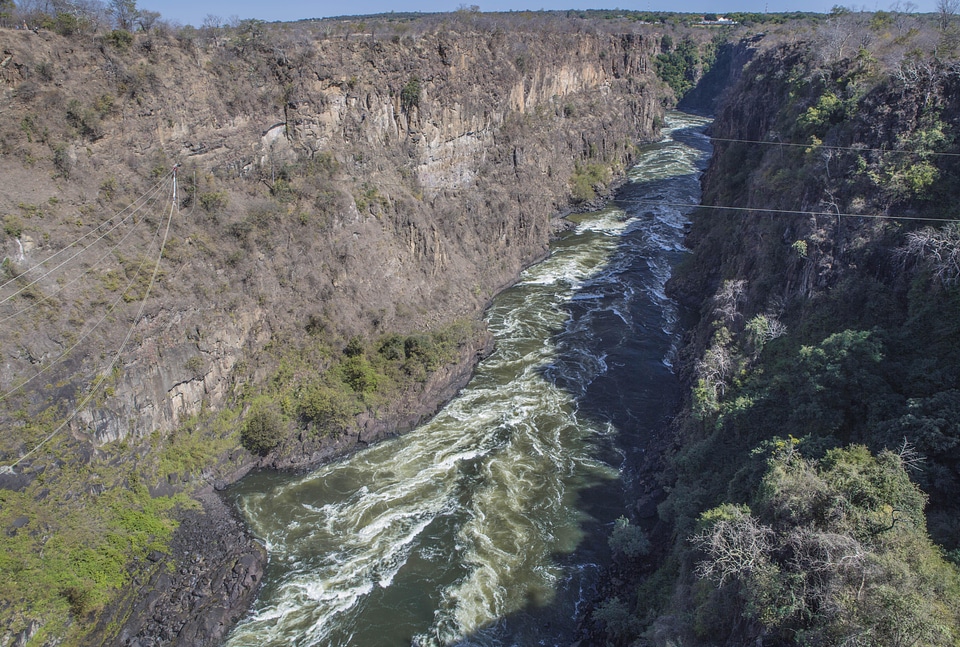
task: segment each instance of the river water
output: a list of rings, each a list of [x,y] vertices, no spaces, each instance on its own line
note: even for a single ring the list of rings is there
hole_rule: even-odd
[[[497,350],[479,365],[470,383],[430,422],[399,438],[387,441],[303,475],[260,473],[247,477],[231,492],[250,526],[267,545],[270,558],[260,599],[227,640],[229,647],[251,646],[563,645],[572,642],[578,611],[596,585],[609,556],[606,537],[631,500],[631,484],[647,447],[676,406],[680,390],[671,368],[679,337],[677,308],[663,293],[672,265],[680,258],[688,205],[699,201],[699,177],[709,153],[705,119],[671,112],[661,141],[643,147],[618,198],[600,211],[570,217],[575,226],[555,240],[549,258],[524,272],[516,285],[498,296],[486,315]]]

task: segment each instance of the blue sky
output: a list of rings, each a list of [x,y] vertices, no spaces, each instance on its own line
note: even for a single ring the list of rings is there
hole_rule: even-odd
[[[233,16],[271,21],[285,21],[343,15],[369,14],[393,11],[452,11],[463,5],[477,4],[484,11],[496,11],[554,9],[590,9],[619,8],[656,11],[671,11],[723,13],[727,11],[808,11],[827,12],[836,4],[869,10],[889,9],[894,0],[869,0],[865,3],[840,0],[689,0],[683,3],[667,0],[637,0],[620,4],[587,0],[356,0],[345,2],[312,2],[304,0],[267,1],[257,0],[139,0],[138,8],[159,11],[166,20],[199,26],[207,15],[218,16],[225,21]],[[912,0],[919,11],[934,11],[936,0]]]

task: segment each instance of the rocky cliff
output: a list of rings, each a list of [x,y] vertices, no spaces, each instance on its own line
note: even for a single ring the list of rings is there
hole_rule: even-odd
[[[305,465],[414,424],[454,392],[489,341],[470,321],[522,268],[544,255],[559,213],[594,200],[630,161],[635,142],[654,135],[662,104],[648,61],[660,46],[657,31],[639,25],[597,30],[580,22],[532,29],[483,26],[467,15],[423,31],[400,25],[378,35],[359,28],[334,36],[310,24],[269,25],[247,20],[229,32],[115,32],[96,38],[0,29],[3,118],[0,126],[3,280],[2,463],[13,468],[0,475],[7,554],[0,630],[7,641],[197,644],[216,641],[257,589],[262,553],[245,534],[203,555],[190,548],[190,538],[236,530],[210,497],[204,515],[181,496],[206,483],[222,485],[255,465]]]
[[[958,302],[957,233],[957,63],[942,45],[956,31],[941,28],[939,46],[931,26],[911,17],[899,33],[891,16],[840,15],[821,23],[804,38],[768,39],[720,103],[712,131],[716,151],[703,180],[703,207],[695,213],[688,239],[691,253],[669,286],[696,314],[685,344],[684,374],[690,387],[686,405],[676,421],[677,445],[661,478],[670,486],[654,532],[663,553],[622,565],[631,573],[649,569],[625,617],[619,599],[608,600],[598,613],[609,635],[626,644],[641,634],[652,644],[848,644],[868,635],[878,644],[896,644],[905,631],[920,643],[946,645],[957,640],[960,602],[956,524],[960,390],[960,329],[953,321]],[[871,34],[855,52],[845,46],[853,33]]]
[[[180,190],[203,205],[174,222],[176,276],[169,265],[137,335],[146,341],[124,355],[123,373],[105,404],[84,414],[83,424],[101,443],[173,428],[183,419],[225,398],[236,362],[270,341],[276,330],[304,324],[314,314],[340,336],[375,330],[427,329],[459,315],[471,316],[522,267],[545,253],[553,216],[568,204],[574,164],[593,160],[622,169],[637,138],[651,132],[660,110],[646,70],[652,37],[551,34],[541,37],[464,31],[387,40],[313,38],[309,32],[250,33],[220,47],[140,35],[128,48],[67,42],[53,34],[6,30],[4,88],[9,102],[4,176],[10,179],[3,209],[25,222],[20,236],[6,236],[5,252],[21,272],[99,224],[148,184],[143,179],[181,162],[180,178],[200,185]],[[56,357],[56,340],[30,339],[8,367],[6,389],[33,359]],[[77,210],[87,214],[71,231],[51,231],[51,222],[75,217]],[[28,205],[47,211],[43,223],[29,217]],[[191,374],[182,365],[195,356],[204,366]]]

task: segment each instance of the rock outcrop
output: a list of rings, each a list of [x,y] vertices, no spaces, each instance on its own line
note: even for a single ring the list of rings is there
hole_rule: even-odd
[[[2,425],[11,431],[0,444],[0,462],[8,465],[36,448],[0,485],[30,497],[44,474],[44,501],[130,485],[132,472],[158,496],[224,485],[254,467],[302,468],[415,425],[455,393],[490,343],[482,332],[461,346],[456,357],[377,408],[358,415],[346,434],[301,433],[264,458],[238,448],[245,398],[278,373],[283,350],[309,341],[336,356],[350,338],[432,331],[456,319],[471,319],[526,266],[545,255],[559,216],[575,203],[586,204],[606,189],[585,179],[624,171],[637,141],[653,136],[662,111],[660,86],[649,65],[660,44],[655,28],[634,24],[615,34],[574,24],[490,29],[462,16],[418,34],[324,33],[310,24],[274,25],[246,22],[227,35],[192,31],[139,33],[130,41],[0,29],[0,96],[6,108],[0,129],[5,297],[3,317],[20,318],[0,330]],[[213,493],[207,493],[203,512],[184,511],[169,554],[150,553],[120,597],[96,607],[103,589],[87,582],[61,590],[77,620],[49,629],[88,636],[90,641],[129,645],[214,645],[250,601],[262,575],[264,553]],[[10,636],[41,630],[49,610],[23,610],[14,603],[0,626]],[[41,262],[73,248],[82,252],[59,276]],[[72,465],[90,465],[77,488],[56,481]],[[53,418],[70,420],[65,430],[48,435]],[[18,537],[47,522],[30,517]],[[168,194],[176,164],[179,194]],[[158,241],[170,221],[162,254]]]

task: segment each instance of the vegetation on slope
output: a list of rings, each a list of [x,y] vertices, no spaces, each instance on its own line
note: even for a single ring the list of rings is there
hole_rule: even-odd
[[[126,1],[101,3],[4,4],[0,23],[5,53],[0,78],[10,117],[0,125],[0,158],[9,190],[0,198],[2,281],[19,294],[5,301],[0,343],[3,354],[0,466],[17,461],[15,473],[0,473],[0,566],[10,577],[0,585],[0,639],[77,645],[120,634],[131,592],[164,578],[171,535],[191,502],[182,494],[225,483],[250,466],[315,459],[416,423],[462,376],[486,338],[471,322],[492,294],[546,249],[553,212],[575,200],[591,201],[630,161],[637,135],[650,130],[661,107],[640,69],[656,46],[635,19],[614,15],[591,23],[561,14],[487,15],[473,13],[284,24],[210,19],[198,28],[172,25]],[[97,238],[104,222],[127,223],[90,246],[90,254],[31,285],[40,261],[82,237]],[[143,315],[134,326],[160,249],[154,232],[170,210],[168,183],[178,161],[180,215],[175,217]],[[157,185],[165,191],[128,221],[125,207]],[[553,69],[592,70],[563,87]],[[89,398],[91,406],[62,428],[75,405]],[[521,86],[522,110],[506,94]],[[129,340],[120,360],[110,364],[129,331]],[[205,586],[201,578],[179,601]],[[598,73],[611,84],[590,85]],[[25,393],[13,389],[32,376]],[[198,595],[228,595],[212,588]]]
[[[954,57],[958,31],[952,17],[937,26],[918,19],[837,11],[803,42],[773,43],[744,72],[713,126],[716,153],[704,182],[704,204],[750,209],[700,209],[689,238],[693,253],[672,283],[674,292],[700,311],[685,352],[690,396],[677,425],[678,445],[663,476],[668,493],[658,510],[662,524],[653,533],[671,547],[660,556],[620,561],[626,572],[644,572],[639,584],[601,605],[595,615],[613,644],[682,644],[951,645],[960,639],[960,595],[957,508],[960,492],[960,289],[957,278],[958,117],[956,105],[960,76]]]

